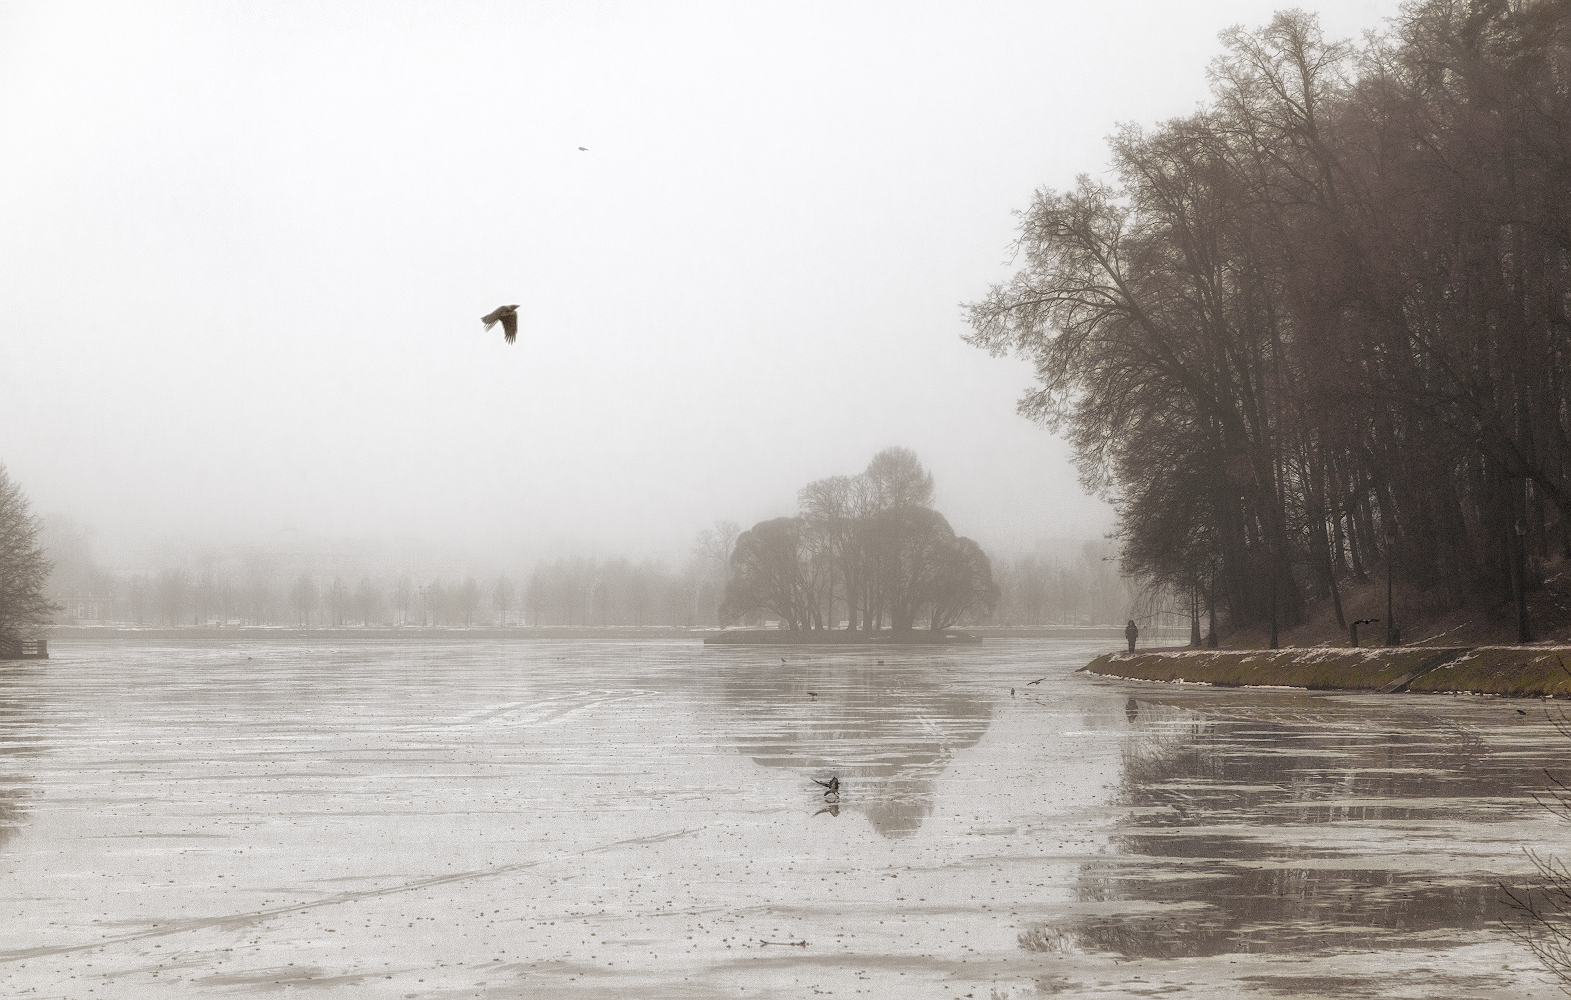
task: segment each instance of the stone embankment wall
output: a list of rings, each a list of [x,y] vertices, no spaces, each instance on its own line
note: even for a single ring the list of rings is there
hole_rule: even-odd
[[[1571,697],[1571,648],[1538,646],[1502,647],[1303,648],[1272,650],[1204,650],[1105,654],[1082,669],[1097,674],[1132,679],[1205,683],[1220,686],[1280,686],[1327,690],[1356,690],[1389,692],[1474,693],[1527,697]]]

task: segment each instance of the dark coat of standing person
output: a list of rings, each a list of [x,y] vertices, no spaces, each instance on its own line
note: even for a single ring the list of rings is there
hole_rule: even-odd
[[[1139,630],[1132,618],[1127,623],[1124,633],[1128,643],[1128,651],[1132,654],[1135,650]]]

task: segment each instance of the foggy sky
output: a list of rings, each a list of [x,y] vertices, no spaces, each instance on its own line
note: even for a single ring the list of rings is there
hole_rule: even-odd
[[[1017,548],[1041,537],[1096,537],[1113,525],[1109,507],[1083,495],[1064,445],[1014,413],[1030,367],[965,346],[961,305],[1005,277],[1015,218],[1038,186],[1063,187],[1109,163],[1103,139],[1122,121],[1149,123],[1192,111],[1207,95],[1205,71],[1226,26],[1263,24],[1280,4],[1239,0],[994,4],[261,5],[6,4],[0,12],[0,457],[43,514],[67,514],[94,528],[109,547],[163,536],[264,543],[284,529],[336,536],[399,536],[520,554],[583,548],[664,555],[684,552],[696,531],[721,517],[746,524],[793,511],[796,489],[819,476],[857,472],[883,446],[912,447],[936,476],[939,510],[984,546]],[[1398,13],[1394,1],[1340,0],[1318,6],[1328,36],[1354,36]],[[518,344],[481,330],[480,314],[521,302]]]

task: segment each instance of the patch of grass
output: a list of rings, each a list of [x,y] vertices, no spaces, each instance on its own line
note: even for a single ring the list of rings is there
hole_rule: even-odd
[[[1476,648],[1414,681],[1410,687],[1412,691],[1478,693],[1522,697],[1571,697],[1571,649],[1562,648],[1490,646]]]
[[[1458,655],[1456,650],[1427,647],[1367,648],[1359,649],[1316,647],[1272,650],[1203,650],[1151,653],[1111,653],[1097,658],[1086,668],[1089,672],[1135,679],[1199,682],[1228,687],[1254,685],[1287,686],[1323,690],[1376,690],[1399,681],[1410,674],[1419,673],[1435,663]],[[1567,690],[1571,692],[1571,676],[1567,676]]]

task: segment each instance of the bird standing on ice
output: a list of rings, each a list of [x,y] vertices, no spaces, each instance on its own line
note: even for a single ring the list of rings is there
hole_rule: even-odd
[[[501,322],[503,327],[506,342],[510,344],[515,342],[517,331],[517,304],[500,306],[492,312],[481,318],[486,330],[490,330],[497,322]]]

